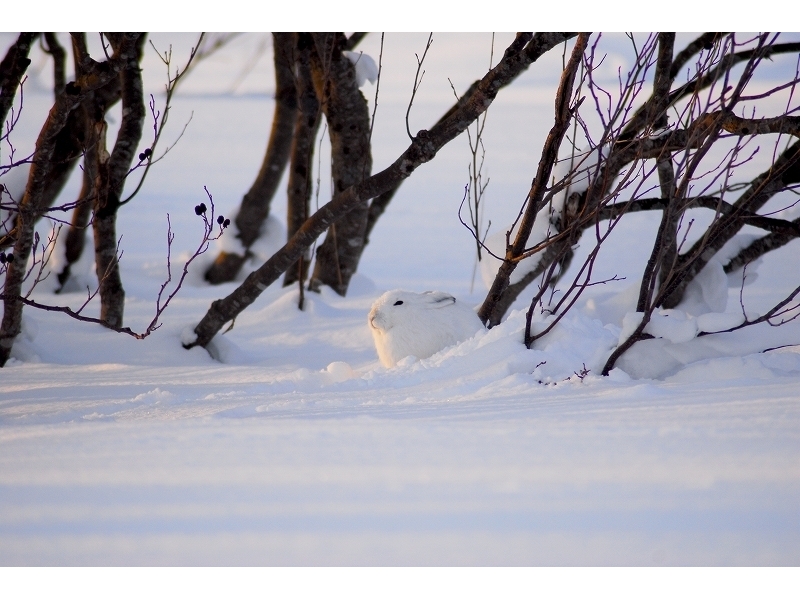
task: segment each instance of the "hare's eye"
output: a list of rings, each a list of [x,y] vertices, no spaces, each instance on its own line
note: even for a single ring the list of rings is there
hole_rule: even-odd
[[[393,305],[395,306],[402,305],[403,303],[403,301],[401,300],[396,301]]]

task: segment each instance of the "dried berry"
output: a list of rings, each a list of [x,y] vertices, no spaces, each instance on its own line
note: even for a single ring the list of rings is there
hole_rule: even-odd
[[[4,252],[0,252],[0,264],[2,264],[6,263],[6,255]]]
[[[223,224],[225,219],[224,216],[220,215],[219,217],[218,215],[217,222],[220,226],[221,225]]]
[[[222,224],[224,228],[227,228],[230,224],[230,219],[228,219],[226,218]]]
[[[6,261],[9,263],[13,262],[14,260],[14,255],[12,254],[8,254],[6,257]]]
[[[147,156],[146,157],[145,153],[140,153],[138,157],[139,157],[139,161],[143,161],[145,160]]]
[[[196,215],[200,215],[204,214],[207,210],[206,204],[202,203],[194,207]]]
[[[152,155],[152,151],[151,148],[146,148],[143,153],[146,156],[144,157],[149,157]]]

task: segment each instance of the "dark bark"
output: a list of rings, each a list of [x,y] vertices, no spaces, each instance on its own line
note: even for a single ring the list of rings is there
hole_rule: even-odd
[[[675,273],[665,287],[660,305],[667,309],[673,308],[679,304],[689,283],[705,266],[711,258],[715,254],[748,223],[748,215],[755,212],[777,193],[789,186],[800,182],[800,140],[784,151],[769,170],[756,177],[739,199],[733,204],[734,210],[724,214],[710,226],[707,233],[686,252],[678,257],[676,261]]]
[[[21,328],[22,303],[19,299],[28,259],[33,245],[34,224],[44,209],[44,196],[53,168],[52,160],[56,150],[58,136],[67,124],[71,113],[89,93],[109,83],[125,65],[124,55],[135,46],[136,40],[126,36],[119,50],[110,61],[98,64],[86,54],[81,60],[83,73],[75,82],[66,86],[65,93],[57,97],[38,138],[26,189],[19,207],[18,227],[13,252],[16,258],[8,267],[3,295],[4,311],[0,335],[0,366],[4,365],[9,357],[12,345]]]
[[[84,94],[81,101],[81,108],[72,110],[68,115],[66,124],[56,136],[55,148],[49,159],[50,163],[41,198],[41,207],[46,208],[52,206],[69,179],[78,160],[85,151],[87,126],[92,126],[83,107],[87,103],[91,104],[90,111],[100,111],[103,115],[119,98],[119,78],[115,76],[103,87]],[[13,228],[6,236],[0,239],[0,248],[7,248],[15,243],[18,228],[16,218]],[[77,33],[72,36],[81,40],[79,44],[80,48],[85,48],[85,34]],[[76,53],[75,63],[76,73],[82,73],[80,61]],[[73,83],[69,89],[71,94],[77,93]],[[58,84],[54,94],[58,97]],[[54,67],[60,71],[62,67]],[[37,221],[42,214],[36,216]],[[79,49],[79,53],[85,50]]]
[[[670,206],[666,230],[663,242],[663,251],[659,268],[659,284],[663,285],[667,278],[669,273],[674,266],[678,255],[678,227],[685,210],[686,206],[676,206],[674,200],[675,181],[674,168],[671,158],[658,162],[658,170],[662,188],[662,192],[669,201]]]
[[[702,50],[709,50],[713,48],[714,44],[718,43],[726,34],[717,32],[706,32],[691,42],[682,50],[676,55],[670,69],[670,77],[672,81],[678,76],[683,68],[693,56],[697,54]]]
[[[46,207],[52,204],[68,179],[75,162],[80,152],[79,146],[83,138],[79,129],[79,120],[76,116],[76,111],[72,111],[68,117],[67,124],[57,138],[56,145],[52,160],[52,167],[48,182],[45,185],[45,190],[42,195],[42,204]],[[54,33],[45,33],[46,50],[53,58],[54,84],[54,95],[56,99],[65,92],[65,69],[66,53]],[[0,240],[0,247],[4,248],[12,246],[16,240],[19,224],[18,218],[15,217],[14,224],[11,232]]]
[[[504,292],[493,306],[486,322],[487,327],[491,328],[501,323],[502,318],[523,291],[535,280],[542,276],[556,260],[562,260],[561,273],[565,268],[564,261],[571,259],[572,251],[572,243],[567,239],[552,244],[544,250],[544,254],[535,268],[526,274],[518,281],[514,283],[509,283]]]
[[[369,243],[370,235],[374,227],[378,220],[383,214],[399,188],[399,185],[394,188],[373,199],[370,203],[367,218],[366,226],[364,234],[364,247]]]
[[[661,289],[643,311],[643,319],[632,335],[612,352],[601,372],[606,376],[614,366],[617,359],[638,341],[646,338],[643,331],[655,308],[661,306],[672,308],[677,306],[688,283],[723,245],[725,241],[719,241],[727,235],[733,236],[738,213],[734,211],[713,222],[704,235],[687,254],[677,257],[675,265],[668,273]],[[703,158],[719,138],[726,112],[701,115],[696,122],[700,134],[704,138],[697,151],[690,156],[674,195],[677,201],[685,197]],[[729,92],[725,109],[729,114],[740,100],[757,64],[769,50],[766,33],[759,36],[757,48],[750,53],[750,58],[735,86],[726,84],[725,93]],[[763,204],[759,195],[765,183],[773,182],[792,167],[798,156],[796,155],[783,164],[765,174],[771,181],[765,180],[758,184],[759,189],[752,193],[753,185],[738,199],[735,206],[747,210],[759,209]],[[728,57],[723,57],[719,69],[728,61]],[[787,155],[785,151],[773,168]],[[725,168],[733,168],[730,163]]]
[[[91,139],[98,149],[86,155],[96,157],[97,176],[95,182],[96,198],[92,226],[94,235],[96,272],[99,283],[99,292],[101,300],[100,319],[112,327],[121,327],[123,323],[125,294],[119,270],[116,225],[116,217],[118,206],[119,194],[114,192],[110,165],[105,143],[106,125],[104,120],[96,124],[96,135]],[[113,199],[116,194],[117,202]]]
[[[612,146],[608,157],[587,191],[579,197],[575,211],[579,218],[568,225],[578,227],[580,232],[592,226],[597,219],[615,218],[626,212],[641,209],[664,209],[669,206],[672,221],[668,227],[670,231],[675,228],[681,210],[700,205],[716,209],[718,203],[724,214],[727,205],[712,197],[694,198],[679,210],[660,200],[641,200],[637,202],[607,205],[609,189],[624,169],[637,160],[653,159],[659,161],[673,153],[701,147],[710,135],[717,135],[720,129],[738,135],[746,135],[781,132],[797,135],[800,118],[787,116],[761,119],[742,119],[731,113],[723,114],[718,112],[704,115],[685,129],[672,130],[658,137],[635,138],[636,134],[648,129],[657,129],[659,120],[663,126],[667,110],[680,99],[707,87],[735,65],[745,61],[758,60],[778,54],[800,51],[800,44],[794,43],[768,45],[733,54],[707,73],[668,93],[666,97],[657,89],[664,89],[667,80],[671,86],[682,67],[701,49],[708,49],[725,35],[710,32],[700,36],[675,56],[669,70],[669,77],[660,77],[661,85],[654,87],[654,94],[637,110]],[[689,278],[682,281],[681,297],[685,285],[700,271],[686,270],[675,255],[677,247],[669,238],[661,262],[669,267],[659,270],[663,284],[672,264],[677,268],[682,267]],[[750,224],[772,230],[779,229],[786,230],[788,226],[785,222],[758,216],[752,211],[739,206],[736,212]],[[497,301],[488,321],[498,323],[515,298],[509,297],[509,301]],[[517,294],[523,290],[515,285],[513,292]],[[541,264],[542,272],[548,264]],[[551,257],[560,253],[551,251]],[[660,41],[664,39],[665,34],[661,34]],[[532,282],[534,277],[525,277]]]
[[[80,260],[85,245],[86,233],[91,214],[94,195],[94,182],[96,178],[96,163],[85,159],[84,166],[82,187],[74,208],[70,225],[66,235],[65,244],[65,265],[57,277],[60,286],[57,292],[62,290],[71,276],[71,266]]]
[[[300,257],[303,253],[329,225],[358,205],[393,189],[412,174],[416,168],[434,158],[438,151],[467,128],[473,121],[489,107],[499,91],[545,53],[574,35],[563,33],[520,33],[506,50],[502,59],[480,82],[458,108],[429,131],[420,130],[409,146],[394,163],[384,170],[345,190],[310,217],[288,243],[259,268],[250,274],[241,285],[225,298],[213,302],[205,315],[195,328],[196,340],[184,347],[206,346],[221,328],[255,301],[260,294]]]
[[[607,360],[601,372],[602,376],[608,376],[619,358],[636,343],[641,340],[653,338],[651,335],[643,332],[650,320],[653,312],[650,308],[642,313],[643,317],[641,322],[628,338],[615,348]]]
[[[670,271],[677,255],[677,228],[680,215],[676,202],[674,184],[674,170],[670,156],[659,161],[657,166],[662,198],[665,205],[656,235],[654,244],[644,270],[636,308],[636,312],[645,312],[650,309],[657,282],[663,283]]]
[[[299,33],[295,58],[295,66],[298,107],[291,152],[287,196],[287,241],[297,232],[310,214],[310,202],[313,184],[313,160],[315,140],[320,122],[320,107],[313,81],[311,69],[311,54],[314,43],[311,33]],[[300,281],[305,282],[310,261],[310,252],[306,252],[298,261],[287,270],[284,279],[284,287]]]
[[[662,217],[651,254],[644,271],[637,306],[637,312],[643,312],[649,309],[657,281],[663,282],[667,274],[671,269],[677,254],[677,230],[682,211],[681,207],[677,205],[675,194],[675,176],[671,153],[667,154],[657,161],[657,167],[661,196],[666,206],[662,213]],[[653,128],[658,129],[667,125],[666,110],[669,104],[669,93],[672,82],[671,70],[675,33],[660,33],[658,37],[659,48],[654,79],[654,90],[645,115],[647,122],[653,122]]]
[[[15,43],[9,48],[0,64],[0,125],[4,125],[6,118],[11,107],[18,87],[26,70],[31,61],[28,57],[31,47],[39,33],[20,33]]]
[[[798,232],[792,232],[778,231],[770,233],[754,241],[742,250],[724,266],[724,272],[730,273],[742,268],[747,264],[759,258],[769,252],[777,249],[800,237],[800,217],[790,222],[798,228]]]
[[[94,125],[95,134],[89,144],[96,147],[97,180],[96,178],[93,226],[95,246],[95,261],[101,301],[100,319],[104,321],[111,327],[122,327],[123,321],[125,294],[120,275],[117,247],[116,219],[126,178],[134,159],[141,138],[146,111],[145,107],[140,65],[140,52],[136,50],[144,41],[144,34],[125,34],[125,38],[132,38],[137,42],[126,51],[121,51],[119,57],[125,63],[120,75],[122,110],[122,119],[111,155],[106,152],[106,124],[102,116]],[[121,48],[122,42],[120,34],[108,34],[112,46]]]
[[[795,236],[800,236],[800,225],[795,221],[788,221],[784,219],[762,216],[749,211],[740,209],[716,196],[700,196],[686,199],[686,208],[705,208],[717,212],[722,215],[737,214],[744,224],[768,231]],[[669,202],[660,198],[649,198],[615,204],[602,209],[597,214],[597,220],[617,219],[625,214],[645,211],[664,210],[669,206]]]
[[[735,135],[744,136],[760,134],[781,133],[789,134],[800,138],[800,117],[784,116],[771,118],[753,119],[744,119],[730,113],[723,115],[719,113],[712,113],[709,117],[716,118],[720,118],[720,126],[727,132]]]
[[[273,33],[274,62],[276,81],[275,107],[270,136],[265,156],[260,170],[252,186],[243,198],[237,215],[234,220],[235,234],[246,250],[258,239],[262,225],[268,216],[272,199],[278,187],[289,158],[297,109],[297,102],[294,73],[293,73],[295,42],[296,36],[292,33]],[[206,280],[213,284],[219,284],[233,280],[249,256],[232,253],[221,252],[205,275]]]
[[[344,49],[352,51],[366,36],[369,33],[365,32],[355,32],[347,39],[346,44]]]
[[[64,92],[66,81],[65,69],[66,65],[66,52],[59,42],[55,33],[45,33],[46,51],[52,56],[53,60],[54,88],[54,96],[57,96]]]
[[[638,159],[659,159],[662,155],[690,147],[697,147],[704,138],[695,131],[700,127],[693,126],[688,129],[675,131],[658,139],[643,139],[615,148],[588,189],[580,194],[573,194],[568,203],[567,219],[559,229],[563,231],[558,238],[552,240],[555,245],[567,244],[572,245],[578,241],[583,231],[594,226],[597,221],[616,219],[629,212],[671,209],[671,203],[660,197],[605,205],[608,190],[623,168]],[[743,223],[772,231],[792,232],[795,225],[779,219],[762,217],[753,212],[727,203],[714,196],[700,196],[686,199],[683,210],[697,206],[720,211],[721,215],[736,212]],[[509,286],[495,305],[488,317],[489,326],[497,325],[524,288],[544,272],[553,259],[569,259],[571,251],[553,248],[544,255],[534,275],[528,275],[519,282]]]
[[[526,200],[526,208],[515,239],[507,249],[505,258],[485,299],[477,314],[484,324],[488,322],[503,294],[509,286],[510,278],[526,248],[530,234],[538,212],[545,206],[544,198],[553,167],[557,159],[561,142],[567,131],[572,115],[571,101],[576,74],[588,42],[589,34],[582,33],[578,37],[571,56],[563,72],[556,95],[555,112],[555,122],[546,139],[535,178]]]
[[[372,161],[369,135],[370,125],[368,105],[357,84],[354,65],[343,54],[347,41],[343,34],[321,33],[313,34],[315,43],[311,63],[314,84],[327,121],[331,147],[333,199],[343,191],[365,179],[371,174]],[[322,284],[329,286],[340,295],[345,296],[351,278],[356,270],[363,250],[369,204],[364,203],[357,206],[331,226],[323,243],[317,248],[315,266],[309,285],[311,289],[318,290]]]
[[[106,85],[88,94],[80,105],[71,115],[71,125],[77,130],[71,135],[80,144],[84,153],[82,186],[75,204],[70,225],[65,239],[65,266],[57,276],[60,285],[59,291],[64,288],[71,274],[71,266],[79,260],[83,252],[89,223],[96,197],[96,187],[98,173],[97,148],[96,143],[92,141],[95,137],[94,130],[95,124],[102,121],[110,108],[121,99],[121,86],[120,77],[116,76]],[[82,51],[75,52],[76,62],[76,72],[81,72],[79,57]],[[79,46],[85,46],[85,34],[81,33]],[[141,55],[141,46],[137,48]]]
[[[673,105],[680,100],[708,87],[719,80],[736,65],[752,59],[757,51],[762,58],[768,58],[774,55],[800,52],[800,43],[781,43],[762,48],[727,54],[716,67],[709,69],[683,85],[670,92],[669,97],[669,106]],[[651,97],[634,115],[626,125],[620,137],[620,141],[625,141],[631,139],[647,125],[652,103],[656,102],[655,97]],[[699,51],[698,40],[696,40],[677,55],[683,60],[690,58],[686,53]],[[670,76],[673,82],[683,64],[676,59],[677,68],[671,68]],[[715,36],[715,40],[720,38],[717,34],[705,34]],[[706,43],[709,38],[705,38]]]

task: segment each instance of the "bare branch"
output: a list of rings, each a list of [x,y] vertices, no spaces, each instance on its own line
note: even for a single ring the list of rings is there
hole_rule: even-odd
[[[418,166],[431,160],[441,148],[463,131],[480,114],[486,110],[500,90],[543,54],[568,38],[571,34],[536,33],[538,34],[519,34],[496,67],[485,76],[461,105],[430,130],[418,132],[409,146],[394,163],[384,170],[343,191],[311,216],[290,241],[264,264],[249,275],[243,283],[227,297],[214,302],[195,330],[198,338],[184,347],[206,346],[225,323],[233,319],[245,309],[301,255],[330,225],[357,205],[397,187],[401,181],[411,175]]]
[[[523,254],[537,214],[544,206],[544,197],[553,167],[557,159],[560,145],[569,125],[572,115],[580,105],[580,99],[576,105],[571,104],[575,77],[588,43],[589,34],[581,33],[578,37],[569,61],[562,75],[556,96],[555,111],[555,122],[549,133],[544,146],[536,175],[525,202],[526,208],[514,242],[507,249],[506,257],[484,302],[477,313],[484,323],[488,322],[496,304],[509,284],[510,277],[516,266],[515,259]]]
[[[433,42],[432,33],[430,33],[426,45],[426,46],[421,59],[416,53],[415,56],[418,64],[412,89],[412,93],[409,102],[406,114],[406,128],[409,139],[413,141],[413,137],[410,130],[409,119],[415,96],[420,86],[425,73],[424,69],[420,75],[420,72],[428,51]]]
[[[105,318],[96,318],[83,315],[83,311],[97,295],[107,273],[101,277],[100,283],[93,292],[89,292],[86,300],[77,310],[67,306],[49,305],[30,299],[30,292],[25,297],[6,293],[0,293],[0,299],[7,302],[12,300],[40,310],[63,313],[79,321],[98,324],[116,332],[141,340],[146,338],[161,327],[160,319],[172,300],[181,289],[193,261],[208,250],[209,243],[220,238],[230,221],[215,219],[215,206],[210,192],[204,187],[210,206],[210,214],[203,202],[195,208],[196,213],[202,217],[204,225],[204,235],[194,252],[184,264],[181,275],[174,289],[164,298],[166,291],[172,280],[171,257],[171,249],[174,239],[169,214],[167,214],[167,278],[162,284],[156,297],[155,314],[144,331],[137,332],[130,328],[112,324]],[[40,276],[47,259],[34,263],[41,263]],[[53,237],[47,247],[52,247],[56,244]],[[121,254],[117,248],[116,262],[121,258]]]
[[[31,61],[28,57],[31,47],[39,33],[21,33],[13,45],[8,50],[0,65],[0,127],[4,124],[8,113],[12,105],[16,91]]]

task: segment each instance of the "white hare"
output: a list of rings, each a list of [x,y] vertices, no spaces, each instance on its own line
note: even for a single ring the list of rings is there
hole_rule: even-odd
[[[374,303],[367,318],[381,363],[387,367],[393,367],[403,358],[412,355],[423,360],[446,347],[467,339],[483,328],[483,324],[471,308],[459,302],[451,295],[436,290],[420,293],[398,290],[394,290],[385,293]]]

